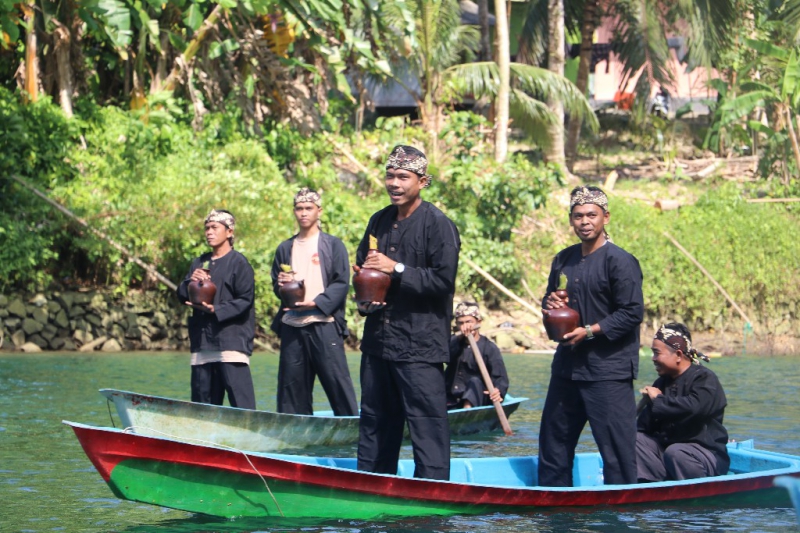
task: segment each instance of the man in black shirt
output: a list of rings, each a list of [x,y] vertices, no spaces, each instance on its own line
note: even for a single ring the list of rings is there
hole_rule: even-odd
[[[445,372],[446,384],[448,396],[448,409],[470,408],[491,405],[495,401],[503,402],[509,386],[509,380],[500,350],[495,343],[479,333],[482,318],[478,304],[474,302],[460,302],[455,310],[455,319],[461,335],[453,335],[450,340],[450,359]],[[487,391],[478,365],[466,335],[472,335],[479,350],[494,388],[492,391]]]
[[[249,364],[255,334],[254,285],[254,271],[245,257],[233,249],[235,220],[230,212],[222,210],[212,210],[205,220],[205,237],[212,251],[204,254],[194,260],[186,277],[179,286],[177,292],[180,299],[190,306],[188,288],[190,282],[210,279],[217,286],[212,305],[204,304],[202,308],[196,307],[188,323],[190,342],[192,371],[191,376],[191,401],[222,405],[226,390],[230,406],[255,410],[255,396]]]
[[[362,389],[358,459],[358,470],[395,474],[405,425],[407,420],[413,447],[416,477],[449,480],[450,446],[443,364],[449,360],[448,342],[460,242],[456,227],[440,210],[420,197],[420,192],[432,179],[427,174],[427,160],[422,152],[410,146],[396,146],[386,164],[385,182],[391,205],[372,215],[357,253],[357,267],[372,268],[391,275],[391,283],[385,302],[359,303],[359,312],[367,316],[362,341],[361,385]],[[378,252],[367,255],[371,236],[377,239]]]
[[[547,310],[568,306],[578,311],[583,325],[566,335],[556,350],[551,368],[552,372],[540,426],[538,475],[541,486],[573,486],[572,472],[575,449],[581,432],[588,421],[602,458],[605,484],[636,483],[635,443],[636,439],[636,419],[633,383],[638,371],[639,328],[644,312],[641,269],[636,258],[611,242],[605,230],[610,217],[607,196],[598,187],[576,187],[571,193],[570,224],[582,243],[568,247],[557,254],[552,264],[546,295],[542,304]],[[561,274],[567,277],[568,298],[563,300],[555,294]]]
[[[726,474],[731,463],[727,451],[728,434],[723,424],[724,410],[727,404],[725,393],[716,375],[710,370],[699,364],[699,359],[709,359],[693,348],[690,333],[684,324],[670,323],[662,326],[657,332],[652,343],[653,359],[659,378],[650,386],[642,389],[644,406],[637,420],[638,431],[636,444],[637,458],[637,476],[639,481],[682,480]]]

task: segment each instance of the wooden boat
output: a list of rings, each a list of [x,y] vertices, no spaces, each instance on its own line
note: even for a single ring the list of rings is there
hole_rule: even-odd
[[[223,517],[245,516],[324,519],[371,519],[381,516],[391,517],[512,512],[544,507],[626,506],[631,504],[722,503],[776,506],[789,499],[784,490],[773,486],[776,475],[800,476],[800,457],[755,449],[751,440],[728,445],[732,464],[729,475],[700,479],[643,484],[603,486],[599,453],[576,454],[574,477],[578,486],[567,488],[536,487],[538,457],[452,458],[450,482],[413,478],[413,461],[400,460],[397,475],[375,474],[357,471],[354,458],[326,458],[249,452],[134,434],[114,428],[100,428],[65,421],[74,431],[88,457],[117,497],[187,511]]]
[[[793,505],[795,509],[798,521],[800,524],[800,478],[785,476],[780,476],[775,479],[775,485],[786,488],[788,491]]]
[[[335,417],[331,411],[320,412],[315,415],[294,415],[205,404],[103,388],[99,392],[114,404],[123,427],[130,427],[138,434],[170,437],[216,444],[252,451],[300,450],[312,446],[338,446],[357,444],[359,417]],[[494,406],[449,411],[450,433],[456,436],[494,430],[500,427]],[[527,398],[515,398],[507,395],[502,406],[508,418]]]

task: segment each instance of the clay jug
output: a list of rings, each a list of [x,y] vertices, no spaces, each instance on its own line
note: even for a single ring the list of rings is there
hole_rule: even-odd
[[[202,281],[191,281],[188,286],[189,298],[192,304],[201,306],[205,303],[212,306],[217,288],[210,278]],[[206,273],[210,275],[210,269],[203,269]]]
[[[304,301],[305,295],[305,289],[304,280],[293,280],[288,282],[284,282],[279,289],[279,293],[281,297],[284,307],[291,308],[289,309],[296,307],[298,303]]]
[[[355,298],[357,303],[385,302],[387,293],[391,282],[391,278],[389,274],[370,268],[362,268],[354,266],[353,284],[355,291]],[[367,254],[377,253],[377,250],[371,250]]]
[[[554,309],[543,309],[543,322],[547,333],[550,340],[557,342],[562,342],[564,335],[571,332],[579,326],[580,322],[580,317],[577,311],[569,307]],[[567,291],[564,289],[560,289],[554,292],[559,297],[563,299],[567,299]]]

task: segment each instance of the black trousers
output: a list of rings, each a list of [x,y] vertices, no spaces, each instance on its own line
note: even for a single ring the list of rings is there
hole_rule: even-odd
[[[361,371],[362,400],[359,431],[358,470],[380,473],[396,474],[405,425],[407,420],[412,444],[416,477],[443,480],[448,480],[450,472],[450,439],[447,412],[443,364],[393,362],[384,360],[379,357],[362,354]]]
[[[637,483],[635,403],[632,380],[606,381],[575,381],[552,376],[542,414],[539,439],[538,483],[542,486],[552,486],[569,487],[573,486],[572,472],[576,446],[581,432],[588,421],[603,462],[604,485]]]
[[[226,391],[230,405],[234,407],[249,409],[256,409],[254,388],[249,365],[245,363],[227,363],[218,362],[191,366],[191,401],[216,405],[222,405]]]
[[[277,410],[281,413],[313,415],[313,389],[315,377],[318,377],[336,416],[358,416],[358,406],[353,385],[347,364],[343,340],[332,321],[324,323],[313,323],[303,327],[294,327],[283,324],[281,328],[281,344],[278,377]]]

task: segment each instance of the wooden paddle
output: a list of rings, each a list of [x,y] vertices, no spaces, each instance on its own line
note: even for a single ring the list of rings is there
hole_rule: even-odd
[[[495,389],[492,382],[479,349],[473,337],[472,332],[466,335],[473,352],[473,354],[478,365],[485,385],[490,393]],[[494,401],[493,403],[504,433],[509,436],[513,434],[506,416],[500,401]]]

